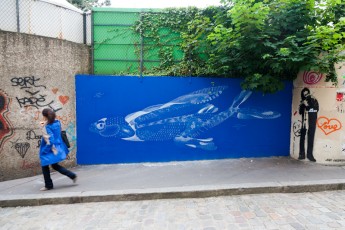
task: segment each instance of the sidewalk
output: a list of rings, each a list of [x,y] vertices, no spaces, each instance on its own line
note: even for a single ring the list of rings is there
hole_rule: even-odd
[[[249,158],[201,161],[125,164],[78,166],[72,169],[79,176],[76,185],[68,178],[56,172],[52,173],[52,177],[55,189],[43,192],[38,190],[44,185],[42,175],[20,179],[0,182],[0,207],[31,206],[50,204],[64,204],[92,202],[175,198],[192,198],[259,193],[308,192],[345,189],[345,166],[326,166],[306,161],[300,161],[285,157],[274,157],[270,158]]]

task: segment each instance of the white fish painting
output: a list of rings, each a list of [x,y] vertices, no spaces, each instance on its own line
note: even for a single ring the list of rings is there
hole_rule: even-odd
[[[227,109],[221,111],[214,105],[211,102],[222,95],[227,86],[216,86],[195,91],[172,100],[166,103],[151,106],[123,117],[104,117],[95,122],[90,125],[90,131],[95,132],[103,137],[118,138],[127,141],[173,141],[179,145],[187,146],[191,148],[207,150],[216,150],[217,148],[212,137],[201,138],[201,134],[206,135],[208,130],[220,124],[231,117],[235,117],[239,119],[274,119],[280,117],[280,113],[274,111],[255,108],[239,108],[252,95],[252,91],[242,90],[233,100]]]

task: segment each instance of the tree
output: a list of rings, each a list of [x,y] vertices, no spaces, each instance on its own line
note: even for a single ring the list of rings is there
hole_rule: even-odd
[[[160,64],[152,68],[152,73],[156,75],[183,76],[238,77],[243,77],[242,88],[267,93],[272,93],[282,89],[286,80],[290,81],[295,79],[300,70],[312,70],[321,72],[326,74],[326,81],[337,83],[335,64],[345,60],[345,0],[223,0],[223,6],[204,9],[191,8],[165,9],[159,13],[155,12],[141,13],[142,18],[135,23],[134,30],[149,44],[156,45],[144,45],[144,52],[152,54],[159,49],[157,56],[160,58]],[[174,58],[174,50],[184,54],[178,60]],[[177,40],[174,44],[171,39]]]
[[[283,80],[294,79],[300,70],[316,70],[327,74],[326,81],[337,82],[334,64],[344,61],[345,39],[345,3],[341,0],[266,0],[262,1],[248,0],[228,0],[229,9],[228,16],[231,20],[231,24],[217,23],[213,31],[208,37],[213,46],[210,63],[224,75],[235,75],[244,77],[243,88],[253,90],[257,90],[265,92],[274,92],[283,88]]]
[[[110,6],[111,4],[110,0],[66,0],[70,3],[83,10],[84,11],[90,10],[93,7],[99,7],[106,6]]]

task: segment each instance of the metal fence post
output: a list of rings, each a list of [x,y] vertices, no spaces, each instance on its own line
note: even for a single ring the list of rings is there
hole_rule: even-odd
[[[87,44],[87,25],[86,18],[86,14],[84,11],[83,16],[83,43],[86,44]]]
[[[91,14],[91,73],[94,74],[94,12],[92,9]]]
[[[20,33],[20,22],[19,7],[19,0],[16,0],[16,10],[17,24],[17,32]]]
[[[140,77],[142,77],[143,71],[143,50],[144,46],[143,41],[143,32],[141,27],[140,29],[140,50],[141,48],[140,53]],[[141,23],[143,19],[143,15],[141,14],[140,14],[140,19]]]

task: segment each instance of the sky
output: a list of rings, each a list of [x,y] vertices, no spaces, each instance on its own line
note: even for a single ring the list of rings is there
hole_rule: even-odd
[[[220,5],[220,0],[111,0],[112,5],[109,7],[122,8],[157,8],[178,7],[182,7],[195,6],[199,8],[204,8],[208,6],[215,5]]]

